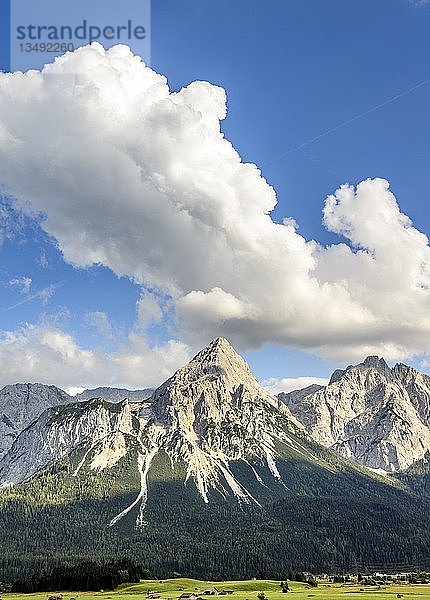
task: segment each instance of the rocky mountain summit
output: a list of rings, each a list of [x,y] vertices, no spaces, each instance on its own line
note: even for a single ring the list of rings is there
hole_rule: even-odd
[[[314,440],[328,448],[361,465],[390,472],[403,470],[425,457],[430,450],[430,377],[399,362],[391,369],[382,357],[369,356],[361,364],[348,366],[345,370],[335,370],[328,385],[319,389],[295,391],[278,396],[290,409]]]
[[[188,466],[186,478],[194,481],[202,498],[207,502],[210,489],[228,490],[241,501],[253,501],[252,494],[236,479],[229,466],[232,462],[240,460],[248,462],[257,479],[262,479],[249,458],[261,460],[274,478],[280,478],[276,463],[278,442],[298,448],[297,436],[306,437],[306,432],[314,441],[363,466],[391,472],[404,470],[425,457],[430,450],[430,377],[400,363],[390,368],[382,358],[370,355],[361,363],[334,372],[327,386],[312,386],[274,397],[258,383],[245,362],[224,338],[217,338],[149,396],[150,390],[131,390],[111,388],[87,390],[73,398],[59,388],[38,384],[18,384],[2,388],[0,395],[0,485],[5,486],[26,480],[45,466],[77,451],[83,451],[82,467],[100,470],[112,467],[133,448],[139,457],[137,467],[142,484],[140,500],[146,496],[146,477],[153,459],[161,451],[173,461],[181,461]]]
[[[154,392],[150,414],[156,427],[161,427],[162,444],[169,455],[181,457],[188,465],[188,475],[193,477],[203,498],[207,501],[208,488],[219,483],[221,475],[236,496],[247,499],[247,493],[235,480],[229,469],[229,461],[258,457],[265,460],[274,477],[279,477],[275,462],[275,440],[279,439],[286,443],[292,443],[284,429],[290,428],[292,432],[300,432],[303,428],[284,405],[261,386],[251,373],[247,364],[224,338],[218,338],[197,354],[190,363],[178,371]]]
[[[224,338],[218,338],[200,352],[188,363],[157,389],[148,400],[131,403],[127,400],[114,404],[100,398],[49,408],[30,426],[19,435],[10,449],[0,462],[0,483],[3,487],[24,481],[46,466],[76,451],[80,452],[82,457],[75,471],[75,477],[82,469],[101,471],[112,468],[129,452],[137,454],[136,468],[140,474],[141,488],[138,497],[111,521],[113,525],[136,506],[140,505],[138,524],[143,522],[143,513],[147,497],[147,477],[153,458],[160,453],[167,455],[172,463],[180,463],[186,466],[186,480],[193,480],[202,499],[208,503],[210,489],[229,495],[244,503],[256,502],[251,493],[238,479],[230,466],[237,461],[245,462],[257,482],[263,485],[263,472],[277,481],[282,480],[276,465],[280,444],[303,454],[300,438],[306,436],[303,428],[283,403],[260,386],[245,362]]]
[[[292,412],[305,423],[305,414],[326,445],[341,453],[356,452],[363,433],[342,437],[353,425],[373,430],[377,457],[383,456],[383,444],[397,444],[389,465],[396,468],[398,459],[416,451],[410,447],[415,420],[428,420],[428,407],[423,400],[428,381],[401,364],[390,370],[383,361],[369,357],[363,364],[335,373],[328,387],[313,386],[290,394],[291,409],[261,386],[227,340],[218,337],[154,391],[149,399],[110,402],[101,397],[49,406],[17,436],[0,461],[0,547],[7,549],[4,557],[0,552],[0,569],[6,569],[13,555],[16,575],[23,569],[31,575],[65,560],[117,559],[126,555],[140,561],[143,556],[153,572],[165,578],[176,572],[211,575],[218,579],[271,573],[279,580],[287,568],[303,568],[303,557],[316,572],[331,572],[347,559],[349,564],[373,565],[382,559],[393,562],[403,556],[413,565],[427,559],[430,540],[430,476],[426,464],[389,477],[372,472],[315,442]],[[330,422],[329,430],[319,427],[313,414]],[[340,445],[347,438],[350,445]]]

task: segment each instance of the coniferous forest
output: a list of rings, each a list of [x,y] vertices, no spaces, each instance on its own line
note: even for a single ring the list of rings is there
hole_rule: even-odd
[[[46,589],[62,587],[78,589],[112,587],[126,575],[124,564],[131,565],[128,572],[146,574],[160,578],[178,575],[210,579],[273,578],[282,579],[287,571],[340,572],[355,568],[395,568],[399,565],[419,566],[427,560],[430,543],[430,501],[399,485],[389,485],[375,478],[363,476],[360,472],[341,468],[331,471],[306,463],[291,460],[279,461],[279,468],[285,485],[266,489],[250,477],[247,485],[261,505],[244,505],[213,492],[208,504],[203,503],[192,481],[184,485],[183,466],[177,465],[174,469],[161,457],[157,458],[149,475],[149,491],[143,528],[135,529],[136,512],[132,511],[113,528],[108,525],[109,521],[136,497],[139,482],[134,479],[129,468],[130,454],[112,474],[91,472],[79,477],[70,477],[80,455],[60,461],[23,484],[4,490],[0,496],[0,545],[4,550],[0,557],[0,580],[14,585],[17,590]],[[82,561],[97,575],[94,580],[88,576],[84,583],[73,582],[73,573]],[[242,469],[242,482],[246,477],[246,466],[237,463],[236,470]]]

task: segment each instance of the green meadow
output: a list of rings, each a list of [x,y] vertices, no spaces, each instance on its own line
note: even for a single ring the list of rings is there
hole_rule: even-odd
[[[397,594],[403,594],[403,600],[430,599],[430,585],[389,585],[379,588],[356,585],[347,586],[340,584],[329,584],[319,583],[318,588],[309,588],[305,583],[288,582],[291,589],[290,593],[281,593],[279,581],[263,580],[212,582],[207,582],[190,579],[173,579],[164,581],[152,580],[146,580],[137,584],[123,585],[113,591],[86,592],[80,593],[65,592],[63,600],[69,600],[73,598],[81,600],[145,600],[149,592],[159,595],[159,600],[177,600],[182,593],[191,592],[201,595],[206,588],[214,586],[220,591],[227,589],[235,590],[232,595],[221,597],[236,600],[257,600],[258,593],[263,592],[268,600],[287,600],[291,597],[298,599],[312,598],[319,599],[342,599],[346,600],[358,597],[363,597],[367,600],[376,599],[397,599]],[[20,600],[24,599],[45,600],[50,594],[46,593],[36,594],[2,594],[3,600]],[[208,600],[219,596],[206,596]]]

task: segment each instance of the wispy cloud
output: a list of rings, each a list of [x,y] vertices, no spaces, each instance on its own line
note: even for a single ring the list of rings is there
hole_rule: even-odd
[[[27,295],[30,293],[32,283],[32,279],[30,277],[24,276],[20,276],[22,277],[17,277],[9,281],[10,286],[19,288],[19,292],[22,294]]]
[[[42,252],[38,260],[37,261],[39,266],[43,268],[47,268],[49,266],[49,262],[47,256],[45,252]]]
[[[170,340],[158,346],[151,345],[144,335],[132,334],[111,353],[100,350],[88,350],[82,347],[74,337],[60,328],[53,325],[39,323],[35,325],[27,324],[15,330],[0,332],[0,379],[3,385],[20,381],[38,381],[49,384],[53,383],[73,393],[80,390],[76,388],[93,388],[102,385],[109,385],[133,387],[156,387],[180,367],[187,363],[193,354],[186,345],[175,340]]]
[[[45,304],[53,295],[55,291],[65,283],[65,280],[50,285],[32,294],[28,295],[22,300],[11,305],[9,307],[5,308],[3,312],[6,312],[28,303],[34,300],[39,299]]]
[[[99,311],[92,312],[88,312],[85,319],[88,326],[95,328],[100,335],[107,339],[113,339],[113,329],[108,316],[105,312]]]
[[[2,198],[0,198],[0,246],[6,240],[10,240],[15,238],[20,235],[23,229],[25,218],[20,210],[12,207],[9,202],[6,201]]]

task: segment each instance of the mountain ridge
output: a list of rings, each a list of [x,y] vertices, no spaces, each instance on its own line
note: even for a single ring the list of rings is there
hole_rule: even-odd
[[[124,388],[102,387],[85,390],[76,396],[72,396],[57,386],[34,382],[7,384],[0,391],[0,458],[9,450],[17,436],[42,414],[46,409],[88,400],[92,398],[99,397],[111,402],[120,402],[127,398],[131,401],[141,401],[150,396],[153,390],[149,389],[131,390]]]
[[[34,475],[42,468],[82,447],[86,449],[80,469],[84,467],[87,456],[98,446],[100,454],[87,466],[90,470],[112,468],[127,452],[124,435],[133,436],[139,448],[136,468],[140,474],[141,488],[136,499],[111,521],[112,526],[140,502],[141,509],[136,522],[142,524],[147,495],[147,477],[154,455],[164,451],[172,461],[182,461],[187,464],[186,481],[193,480],[203,501],[207,503],[210,489],[215,489],[224,494],[230,494],[240,502],[258,502],[232,472],[229,466],[232,461],[257,459],[265,465],[264,469],[277,481],[281,480],[276,464],[277,444],[285,444],[295,451],[302,452],[297,436],[306,437],[304,429],[285,405],[263,388],[251,373],[248,366],[224,338],[217,338],[155,390],[151,397],[145,401],[130,403],[126,400],[116,404],[97,399],[47,409],[39,418],[19,435],[10,449],[0,462],[0,483],[3,487],[19,483]],[[256,467],[252,467],[257,482],[263,482]]]
[[[242,357],[222,338],[212,342],[156,389],[151,398],[140,402],[109,402],[100,398],[48,408],[17,437],[8,453],[0,460],[0,473],[4,486],[0,492],[0,546],[6,550],[0,558],[0,573],[8,572],[11,576],[34,573],[62,562],[68,564],[90,558],[144,557],[145,566],[162,578],[178,572],[222,578],[285,576],[285,569],[333,571],[341,564],[368,564],[376,561],[425,560],[430,544],[430,497],[425,476],[411,472],[408,477],[380,476],[314,442],[287,407],[261,387]],[[358,376],[365,379],[366,373],[361,369]]]
[[[86,389],[73,397],[75,401],[81,401],[88,400],[92,398],[102,398],[110,402],[120,402],[126,398],[130,401],[140,401],[149,398],[153,392],[153,389],[147,388],[131,390],[127,388],[120,388],[105,386],[98,386],[100,387]]]
[[[308,394],[302,391],[278,395],[302,424],[314,440],[355,462],[364,466],[389,472],[404,470],[423,458],[430,449],[430,377],[399,362],[390,368],[382,357],[369,356],[361,363],[334,372],[327,386]]]
[[[65,404],[71,400],[71,397],[63,390],[53,385],[47,385],[36,383],[18,383],[11,385],[6,385],[0,391],[0,458],[7,452],[20,432],[24,429],[42,413],[46,409],[50,407]]]

